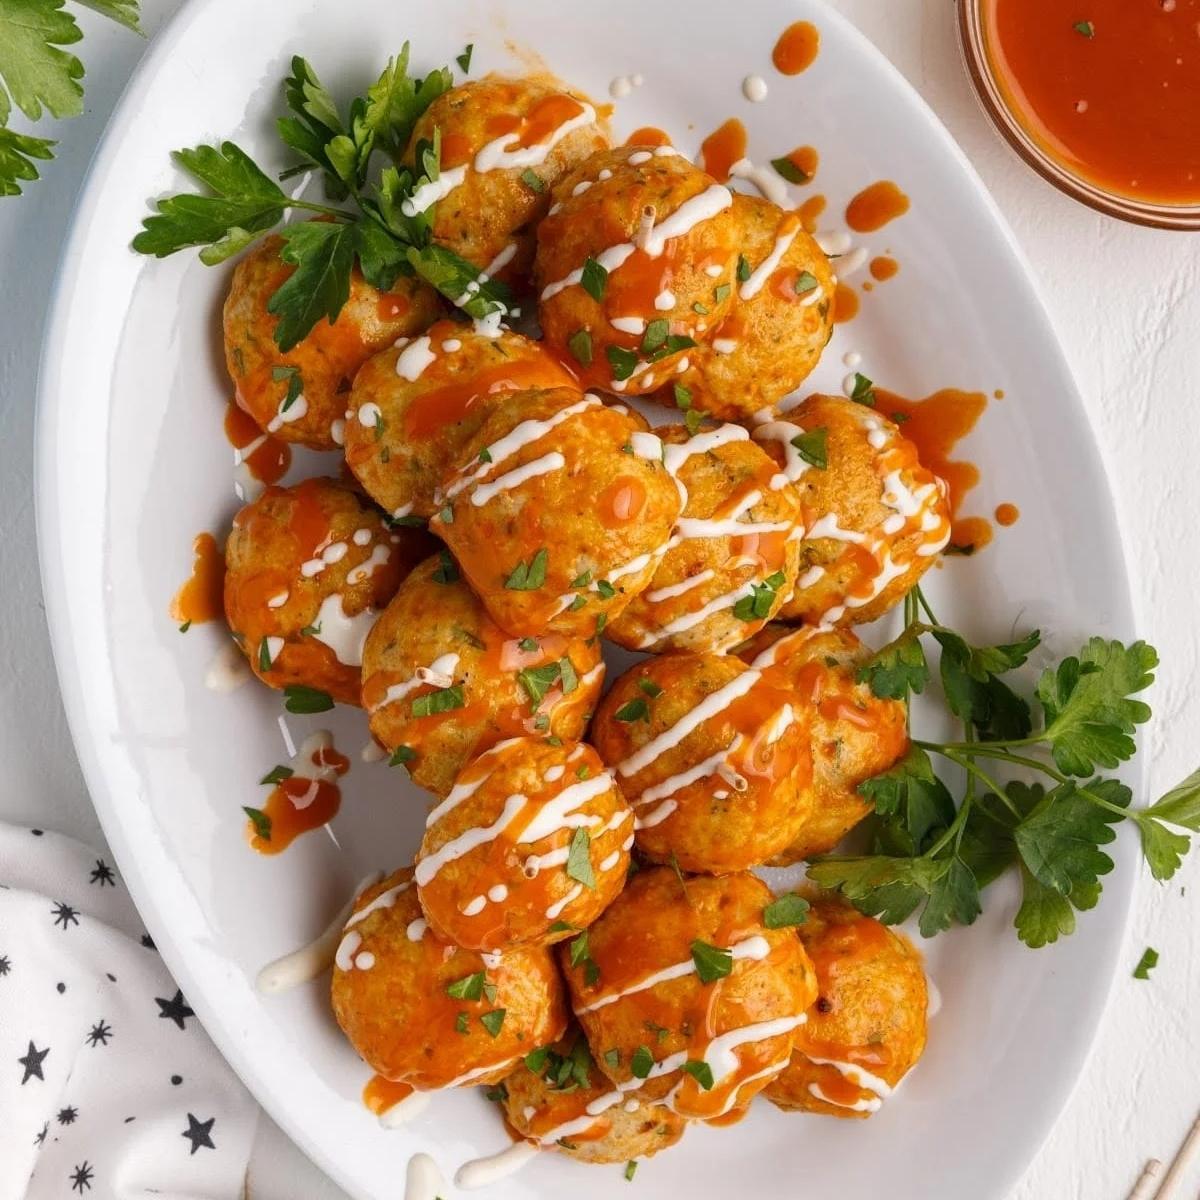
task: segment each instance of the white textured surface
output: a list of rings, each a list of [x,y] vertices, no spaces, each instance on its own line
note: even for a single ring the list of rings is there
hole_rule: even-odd
[[[976,107],[961,67],[950,0],[840,0],[835,4],[869,34],[925,96],[966,150],[1002,207],[1034,265],[1085,397],[1115,489],[1144,632],[1165,660],[1154,695],[1155,720],[1147,742],[1156,790],[1171,785],[1200,759],[1200,693],[1190,685],[1200,656],[1194,626],[1200,540],[1196,518],[1200,484],[1192,463],[1200,444],[1200,238],[1126,227],[1074,205],[1024,169],[993,134]],[[0,201],[0,430],[0,549],[5,567],[0,635],[0,817],[50,826],[99,841],[63,720],[42,617],[34,543],[31,474],[34,381],[41,326],[58,249],[92,147],[143,43],[86,13],[87,115],[58,129],[59,157],[24,199]],[[1200,994],[1200,934],[1187,923],[1200,883],[1198,856],[1167,889],[1141,883],[1126,956],[1130,972],[1145,944],[1157,946],[1163,958],[1150,984],[1120,978],[1097,1048],[1071,1102],[1013,1200],[1124,1198],[1147,1155],[1170,1156],[1200,1107],[1200,1027],[1187,1000]],[[334,1197],[340,1195],[265,1122],[252,1188],[260,1196]],[[178,5],[176,0],[143,0],[152,32]],[[1198,1170],[1181,1195],[1191,1198],[1200,1184]],[[1070,447],[1063,447],[1063,470],[1071,470]]]

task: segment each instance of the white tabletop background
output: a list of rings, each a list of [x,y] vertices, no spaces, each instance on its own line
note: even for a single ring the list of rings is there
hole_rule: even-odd
[[[999,203],[1029,257],[1079,383],[1115,491],[1142,635],[1158,647],[1163,663],[1151,698],[1155,714],[1144,752],[1152,756],[1152,787],[1161,792],[1200,763],[1200,642],[1194,627],[1200,590],[1200,416],[1200,236],[1141,230],[1092,213],[1057,193],[1026,169],[999,140],[977,107],[960,62],[952,0],[833,0],[909,78],[959,140]],[[22,198],[0,200],[0,564],[0,818],[44,826],[103,843],[66,729],[45,627],[36,556],[32,473],[37,361],[52,277],[75,197],[98,137],[145,42],[83,11],[86,115],[55,127],[59,156]],[[1200,924],[1190,920],[1200,886],[1200,851],[1167,888],[1143,877],[1115,987],[1101,1033],[1075,1094],[1011,1200],[1122,1200],[1147,1156],[1170,1157],[1200,1108],[1200,1025],[1193,1002],[1200,994]],[[264,1119],[251,1170],[250,1188],[256,1197],[332,1200],[343,1195]],[[142,0],[151,37],[179,6],[181,0]],[[1133,967],[1147,944],[1158,948],[1162,960],[1149,983],[1131,980]],[[1181,1196],[1193,1200],[1200,1186],[1199,1163]],[[936,1154],[936,1130],[918,1153]],[[1071,471],[1071,447],[1063,446],[1062,470]],[[78,404],[101,402],[100,388]],[[1036,395],[1013,402],[1042,403]]]

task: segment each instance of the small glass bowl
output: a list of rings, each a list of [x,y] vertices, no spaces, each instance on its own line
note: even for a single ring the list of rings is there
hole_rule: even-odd
[[[1129,222],[1161,229],[1200,231],[1200,204],[1184,205],[1161,204],[1137,199],[1115,193],[1080,175],[1048,152],[1028,131],[1012,108],[994,72],[987,47],[987,36],[983,11],[988,0],[957,0],[960,37],[965,64],[980,103],[997,130],[1024,162],[1061,191],[1099,212]]]

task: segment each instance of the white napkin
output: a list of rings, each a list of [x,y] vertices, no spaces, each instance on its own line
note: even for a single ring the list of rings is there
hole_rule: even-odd
[[[205,1034],[155,950],[112,863],[80,843],[50,832],[0,824],[0,1200],[175,1198],[179,1200],[231,1200],[241,1197],[259,1110]]]

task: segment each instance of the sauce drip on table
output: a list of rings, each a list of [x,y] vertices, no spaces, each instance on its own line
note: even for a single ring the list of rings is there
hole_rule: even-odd
[[[701,145],[702,168],[718,182],[726,182],[730,177],[730,167],[746,156],[747,136],[745,127],[741,121],[731,117],[704,139]]]
[[[987,54],[993,72],[1012,114],[1046,153],[1092,183],[1127,197],[1165,204],[1200,203],[1200,0],[992,0],[987,0],[983,10]]]
[[[271,855],[282,852],[300,835],[325,824],[335,816],[340,806],[341,794],[336,779],[350,769],[349,759],[334,748],[331,735],[325,730],[308,737],[284,770],[290,773],[276,781],[262,809],[247,810],[246,834],[251,847],[259,853]]]
[[[873,232],[908,212],[910,207],[909,198],[893,181],[882,180],[870,185],[854,196],[847,206],[845,217],[849,228],[860,233]]]
[[[212,534],[205,532],[196,536],[193,542],[194,557],[191,576],[180,588],[173,599],[169,611],[171,619],[183,625],[205,622],[223,616],[223,590],[225,570],[224,556]]]
[[[772,61],[777,70],[783,75],[797,75],[809,68],[818,57],[820,41],[819,29],[808,21],[798,21],[788,26],[780,35],[772,51]]]

